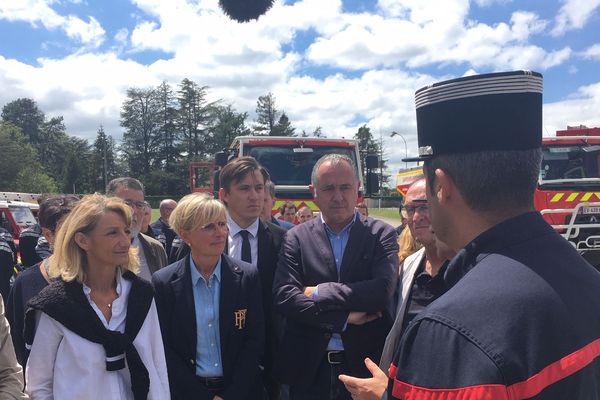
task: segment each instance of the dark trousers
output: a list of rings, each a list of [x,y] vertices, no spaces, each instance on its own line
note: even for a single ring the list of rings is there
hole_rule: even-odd
[[[315,380],[311,385],[305,386],[291,385],[289,389],[290,393],[290,400],[351,400],[351,396],[343,384],[338,378],[339,374],[346,374],[346,362],[344,361],[338,364],[333,364],[329,362],[326,355],[322,360],[318,368]]]

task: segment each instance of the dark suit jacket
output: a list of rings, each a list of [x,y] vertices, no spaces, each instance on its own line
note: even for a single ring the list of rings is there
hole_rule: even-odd
[[[265,313],[265,353],[262,361],[265,371],[268,375],[272,376],[273,360],[278,349],[282,334],[283,326],[283,318],[280,313],[275,310],[272,293],[273,282],[278,260],[278,254],[286,231],[282,228],[274,224],[260,220],[258,232],[258,255],[257,266],[261,281],[262,291],[263,308]]]
[[[260,361],[264,345],[264,318],[260,298],[261,288],[256,269],[247,263],[237,261],[226,255],[222,255],[219,316],[222,365],[226,388],[220,395],[226,399],[255,400]],[[173,399],[212,399],[214,395],[209,393],[196,379],[196,354],[197,336],[203,333],[196,330],[195,308],[191,280],[190,257],[185,258],[158,271],[152,278],[166,356],[171,394]],[[245,324],[242,329],[236,326],[235,311],[246,309]]]
[[[280,254],[273,290],[276,307],[286,318],[283,342],[276,361],[275,370],[282,382],[294,385],[308,385],[313,382],[318,366],[323,359],[332,333],[341,333],[350,375],[362,377],[370,376],[364,364],[364,358],[368,357],[378,364],[386,336],[392,325],[394,316],[394,293],[397,285],[398,257],[397,235],[393,227],[381,221],[359,216],[350,231],[349,239],[344,253],[339,279],[330,243],[320,217],[299,225],[287,232]],[[361,326],[349,325],[344,328],[350,311],[383,312],[383,317]],[[303,293],[303,287],[318,285],[318,298],[314,300]]]

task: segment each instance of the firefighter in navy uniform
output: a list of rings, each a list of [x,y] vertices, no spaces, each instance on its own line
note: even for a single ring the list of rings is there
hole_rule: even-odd
[[[13,270],[15,262],[15,257],[12,249],[9,244],[4,237],[0,236],[0,293],[4,300],[8,298],[10,287],[10,279],[13,274]]]
[[[43,259],[37,254],[36,248],[38,241],[42,235],[42,230],[40,224],[36,224],[22,231],[19,237],[19,249],[23,268],[28,268],[40,262]]]
[[[542,125],[542,75],[532,72],[514,72],[473,76],[434,84],[416,92],[419,157],[408,161],[423,160],[431,222],[437,236],[459,252],[448,266],[444,276],[448,291],[416,317],[404,333],[389,372],[388,399],[554,399],[585,400],[600,399],[600,273],[582,259],[573,247],[552,229],[533,208],[533,194],[539,172]]]

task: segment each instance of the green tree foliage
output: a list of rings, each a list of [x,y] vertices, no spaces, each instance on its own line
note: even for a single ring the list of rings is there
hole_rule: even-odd
[[[49,176],[42,172],[42,167],[37,158],[37,152],[33,146],[29,144],[28,139],[17,126],[5,122],[0,122],[0,148],[4,150],[1,158],[0,156],[0,182],[2,182],[1,189],[5,191],[50,192],[57,192],[57,187],[55,181]]]
[[[229,147],[235,137],[239,136],[250,135],[251,131],[245,124],[248,115],[245,112],[241,113],[236,112],[232,105],[228,105],[215,107],[213,125],[211,128],[213,141],[210,147],[210,153],[212,154],[222,150],[224,148]]]
[[[281,113],[277,109],[275,103],[275,96],[270,92],[265,95],[259,97],[257,101],[256,112],[257,115],[256,124],[254,128],[258,133],[263,134],[271,135]]]
[[[318,126],[319,127],[316,127],[312,133],[308,133],[304,130],[302,130],[300,137],[311,137],[326,138],[326,134],[325,136],[322,132],[322,127]]]
[[[21,129],[22,132],[28,140],[31,145],[37,145],[40,140],[40,130],[45,121],[45,114],[38,108],[37,104],[34,100],[26,98],[20,98],[8,103],[3,107],[1,116],[3,121],[11,123]]]
[[[151,167],[154,162],[158,141],[158,134],[159,120],[158,116],[160,106],[155,88],[128,88],[127,95],[122,107],[120,125],[126,129],[123,135],[122,148],[123,152],[126,159],[132,176],[142,179],[150,173]]]
[[[170,86],[164,81],[156,88],[156,93],[158,104],[157,127],[157,153],[154,167],[163,169],[169,173],[174,173],[178,163],[180,162],[180,134],[177,128],[177,106],[175,95]]]
[[[115,147],[115,143],[112,136],[106,134],[101,124],[98,130],[96,138],[91,149],[90,180],[93,191],[104,191],[107,182],[117,177],[117,171]]]
[[[214,103],[208,103],[206,99],[208,86],[200,86],[194,82],[186,78],[180,84],[177,93],[177,98],[179,105],[177,125],[182,135],[185,152],[189,161],[200,160],[208,155],[207,150],[208,148],[206,139],[208,135],[208,128],[212,125]]]
[[[294,136],[295,128],[291,125],[290,121],[285,112],[282,112],[277,123],[271,131],[271,136]]]

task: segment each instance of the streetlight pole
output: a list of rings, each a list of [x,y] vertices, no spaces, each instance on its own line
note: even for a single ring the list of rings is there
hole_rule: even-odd
[[[403,140],[405,148],[405,158],[408,158],[407,145],[407,143],[403,135],[393,130],[390,136],[390,137],[399,136]],[[405,161],[405,167],[407,170],[408,166],[408,162],[406,161]]]

